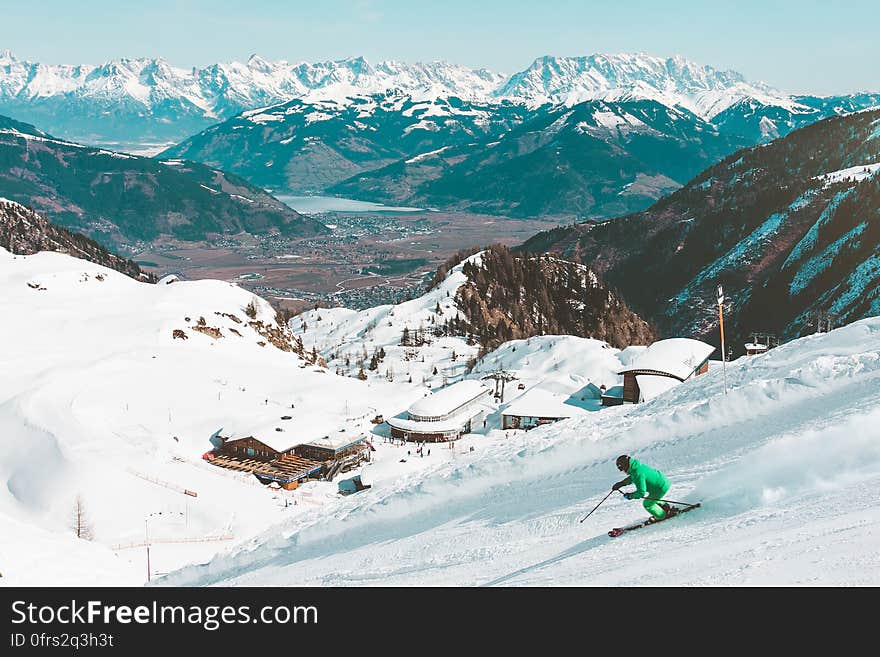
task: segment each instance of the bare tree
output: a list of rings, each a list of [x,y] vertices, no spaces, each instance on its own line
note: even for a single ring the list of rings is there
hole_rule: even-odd
[[[72,527],[77,537],[86,540],[93,540],[94,536],[93,530],[86,513],[84,501],[81,495],[77,495],[74,502],[72,520]]]
[[[251,299],[251,300],[244,310],[245,314],[253,320],[255,320],[257,315],[257,307],[255,301],[255,299]]]

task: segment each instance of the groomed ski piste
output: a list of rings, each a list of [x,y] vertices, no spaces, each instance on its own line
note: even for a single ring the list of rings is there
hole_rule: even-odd
[[[273,430],[281,413],[292,413],[303,436],[337,426],[365,408],[402,410],[426,393],[422,384],[339,377],[288,352],[257,344],[262,336],[220,312],[243,319],[253,294],[218,280],[152,286],[56,252],[15,257],[0,249],[0,290],[7,310],[0,325],[0,524],[0,585],[139,585],[145,583],[145,533],[150,532],[153,585],[458,586],[596,586],[877,585],[880,581],[880,491],[880,318],[866,319],[826,334],[813,335],[727,365],[727,394],[719,366],[642,404],[607,408],[526,432],[482,429],[449,446],[435,444],[427,457],[406,453],[414,448],[377,441],[374,462],[364,468],[372,488],[343,498],[334,482],[310,482],[294,492],[270,491],[246,477],[208,465],[200,457],[217,428],[236,436]],[[641,348],[616,351],[599,341],[567,336],[545,336],[504,344],[474,368],[475,379],[498,367],[517,372],[526,387],[566,395],[606,381]],[[667,499],[702,503],[701,509],[611,540],[606,531],[646,517],[640,503],[613,496],[583,523],[579,523],[621,477],[613,463],[619,453],[628,453],[666,473],[672,483]],[[72,502],[80,493],[96,540],[77,540],[70,528]],[[214,339],[192,328],[202,316],[224,336]],[[270,323],[275,315],[264,301],[256,299],[257,318]],[[181,487],[199,492],[196,499],[181,494]],[[172,338],[174,329],[186,331],[187,340]]]
[[[743,357],[726,365],[727,393],[722,370],[716,368],[643,404],[609,408],[492,443],[417,478],[402,478],[389,487],[371,489],[342,501],[335,511],[305,523],[289,523],[201,566],[186,568],[159,581],[168,585],[457,586],[877,586],[880,579],[880,318],[868,318],[827,333],[807,336],[754,357]],[[631,523],[646,515],[639,502],[612,497],[584,523],[577,522],[620,480],[613,461],[625,452],[666,473],[673,484],[666,498],[703,504],[698,510],[614,539],[605,534],[610,528]]]

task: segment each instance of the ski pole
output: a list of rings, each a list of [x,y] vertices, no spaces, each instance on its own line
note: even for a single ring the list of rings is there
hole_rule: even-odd
[[[677,504],[690,507],[695,505],[690,503],[680,502],[662,499],[650,498],[645,497],[644,499],[652,501],[664,503]]]
[[[579,520],[580,524],[581,523],[585,520],[614,492],[614,489],[612,489],[585,517]]]

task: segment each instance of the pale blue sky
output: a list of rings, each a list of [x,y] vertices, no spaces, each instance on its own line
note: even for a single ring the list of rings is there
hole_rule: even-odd
[[[751,80],[761,80],[789,92],[836,93],[863,90],[880,91],[880,2],[876,0],[848,0],[844,3],[808,0],[739,0],[735,2],[618,0],[544,1],[446,0],[442,2],[407,0],[253,0],[246,2],[227,0],[36,0],[0,0],[0,50],[8,48],[22,58],[49,63],[99,63],[114,57],[162,56],[178,67],[200,66],[218,61],[243,60],[255,52],[268,59],[316,61],[362,55],[369,60],[394,59],[413,62],[439,59],[509,73],[526,68],[534,58],[547,54],[571,56],[605,52],[647,52],[661,56],[679,54],[704,64],[737,70]]]

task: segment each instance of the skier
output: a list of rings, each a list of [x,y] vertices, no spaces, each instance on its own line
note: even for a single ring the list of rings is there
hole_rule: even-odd
[[[616,465],[619,470],[627,474],[626,478],[614,484],[611,490],[618,490],[624,486],[631,484],[636,485],[636,490],[631,493],[624,493],[624,497],[629,500],[644,498],[643,505],[652,517],[649,521],[657,522],[667,518],[672,511],[670,504],[657,502],[656,500],[662,499],[669,489],[670,485],[663,473],[646,465],[627,455],[621,455],[616,460]]]

